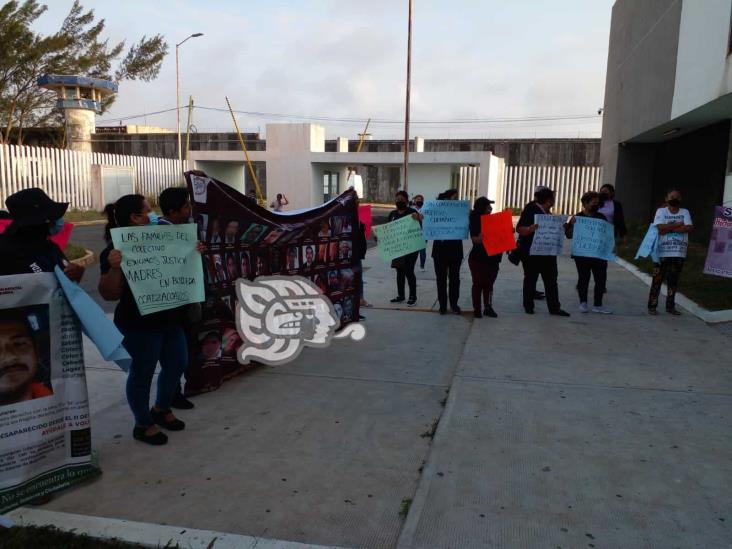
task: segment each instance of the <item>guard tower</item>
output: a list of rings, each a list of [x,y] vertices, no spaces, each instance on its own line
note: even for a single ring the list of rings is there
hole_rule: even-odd
[[[55,91],[58,98],[56,106],[63,111],[65,116],[67,149],[88,152],[92,152],[91,139],[91,134],[95,132],[95,114],[101,111],[101,103],[103,99],[117,92],[118,86],[115,82],[102,79],[71,75],[53,75],[49,74],[40,77],[37,81],[38,86]]]

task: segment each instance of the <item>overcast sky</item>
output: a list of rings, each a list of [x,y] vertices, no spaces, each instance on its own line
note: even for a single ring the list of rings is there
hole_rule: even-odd
[[[198,106],[225,108],[225,95],[237,110],[311,117],[404,120],[407,0],[292,0],[288,1],[184,0],[83,0],[83,5],[107,21],[107,35],[113,41],[163,33],[171,48],[157,80],[151,83],[122,82],[114,108],[97,120],[118,124],[117,118],[175,108],[175,44],[196,31],[205,34],[181,45],[181,102],[191,95]],[[609,28],[613,0],[449,0],[414,0],[412,79],[412,136],[441,137],[598,137],[602,124],[596,112],[603,102]],[[232,131],[230,115],[197,109],[193,118],[198,131]],[[49,0],[49,9],[35,27],[44,34],[56,31],[73,0]],[[590,119],[512,123],[497,122],[474,124],[434,123],[469,118],[488,119],[584,115]],[[263,131],[267,122],[306,121],[301,118],[243,115],[237,116],[242,129]],[[363,122],[320,121],[329,135],[355,137]],[[175,112],[124,120],[124,123],[175,127]],[[374,123],[369,131],[377,138],[404,136],[400,124]]]

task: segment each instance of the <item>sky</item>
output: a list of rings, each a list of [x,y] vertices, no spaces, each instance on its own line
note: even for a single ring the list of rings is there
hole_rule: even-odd
[[[188,41],[180,47],[181,104],[186,105],[190,94],[197,106],[225,109],[227,95],[234,109],[256,114],[236,114],[241,131],[260,131],[264,136],[266,123],[315,121],[325,127],[327,136],[356,138],[368,118],[374,118],[369,130],[375,139],[403,138],[406,78],[407,0],[253,0],[245,1],[225,0],[82,0],[83,6],[106,20],[106,34],[112,42],[126,39],[131,44],[144,35],[163,34],[171,48],[154,82],[120,82],[118,97],[111,110],[98,117],[97,124],[147,124],[175,129],[175,43],[198,31],[205,35]],[[602,118],[596,114],[603,101],[612,0],[449,0],[414,0],[412,61],[411,136],[437,138],[556,137],[600,137]],[[197,131],[234,131],[229,113],[196,108],[192,119]],[[36,22],[35,29],[45,35],[57,31],[73,0],[46,0],[49,10]],[[504,119],[587,116],[581,119],[510,121]],[[480,119],[478,123],[459,123],[463,119]],[[182,111],[181,123],[184,127],[187,113]]]

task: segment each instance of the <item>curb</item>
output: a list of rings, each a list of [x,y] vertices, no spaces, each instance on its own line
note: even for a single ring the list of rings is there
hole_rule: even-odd
[[[85,267],[85,268],[94,263],[95,259],[95,256],[93,252],[89,250],[86,250],[87,253],[83,257],[72,260],[70,262],[80,266]]]
[[[695,302],[680,293],[676,293],[676,302],[695,316],[706,323],[719,323],[732,321],[732,309],[716,311],[710,311],[702,307]],[[643,272],[634,265],[618,257],[616,263],[628,271],[645,284],[650,287],[652,279],[651,276]],[[666,285],[664,284],[661,290],[664,295],[666,294]]]
[[[69,221],[76,227],[92,226],[103,225],[107,223],[107,221],[106,220],[100,219],[99,220],[85,221],[77,221],[79,222]]]

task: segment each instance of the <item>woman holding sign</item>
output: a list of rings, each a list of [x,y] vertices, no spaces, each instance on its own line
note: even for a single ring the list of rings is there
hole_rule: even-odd
[[[464,256],[462,240],[434,240],[431,256],[434,262],[439,306],[439,314],[446,314],[448,298],[448,277],[449,279],[449,300],[451,311],[455,314],[460,314],[461,310],[458,304],[460,288],[460,269]],[[437,200],[458,200],[458,189],[450,189],[438,195]]]
[[[502,257],[501,253],[489,257],[483,243],[484,237],[481,231],[481,217],[492,212],[492,201],[485,197],[480,197],[475,200],[469,219],[469,230],[473,246],[468,261],[472,279],[472,301],[475,318],[482,318],[483,314],[494,319],[498,316],[492,306],[493,287],[498,274],[500,264]],[[484,309],[481,313],[481,295],[483,299]]]
[[[179,380],[188,363],[187,342],[182,326],[184,320],[182,307],[145,315],[141,315],[134,297],[122,270],[122,253],[112,248],[111,228],[150,225],[157,221],[144,195],[124,195],[114,204],[108,205],[105,209],[109,220],[104,233],[109,244],[100,255],[101,276],[99,283],[99,292],[104,299],[110,301],[120,300],[115,310],[114,321],[124,336],[123,345],[132,358],[126,385],[126,395],[135,419],[133,438],[152,445],[164,445],[167,441],[167,436],[159,430],[158,425],[172,431],[184,430],[185,424],[176,418],[170,409]],[[152,380],[158,360],[162,367],[158,377],[156,402],[152,409],[149,408],[149,397]]]
[[[404,256],[397,258],[392,261],[392,267],[396,269],[397,273],[397,296],[390,301],[392,303],[401,303],[405,301],[405,282],[409,284],[409,298],[407,301],[407,305],[412,308],[417,302],[416,289],[416,277],[414,271],[416,262],[419,252],[413,252]],[[421,222],[421,216],[415,209],[408,206],[408,195],[405,191],[399,190],[395,196],[395,201],[396,209],[391,212],[388,217],[388,223],[410,215]]]
[[[681,207],[681,193],[676,190],[670,190],[666,196],[666,206],[658,209],[653,222],[659,232],[658,248],[659,263],[654,263],[648,306],[648,313],[656,316],[659,295],[662,283],[665,277],[667,285],[666,311],[670,314],[677,315],[681,314],[675,307],[675,297],[680,276],[688,249],[688,233],[694,228],[689,211]]]
[[[613,312],[602,304],[603,295],[605,291],[607,276],[607,261],[596,257],[582,257],[573,255],[572,257],[575,262],[578,274],[577,288],[580,302],[580,313],[589,313],[588,300],[588,293],[590,277],[595,279],[592,313],[610,314]],[[565,226],[565,234],[568,239],[572,239],[577,217],[587,217],[607,221],[606,217],[598,212],[600,205],[600,196],[597,192],[591,191],[584,194],[581,199],[583,209],[570,219]]]

